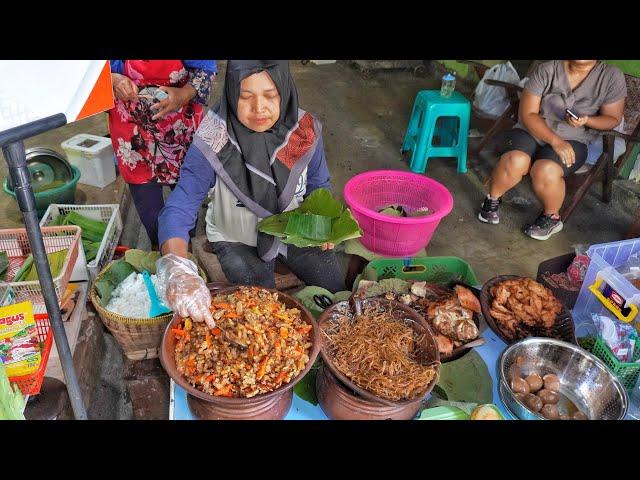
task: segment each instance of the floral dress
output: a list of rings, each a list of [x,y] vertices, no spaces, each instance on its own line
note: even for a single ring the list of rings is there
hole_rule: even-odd
[[[120,73],[130,78],[138,87],[140,94],[145,87],[155,86],[183,87],[188,81],[198,93],[193,99],[179,110],[154,121],[152,117],[157,112],[150,108],[154,101],[142,97],[135,101],[122,101],[115,98],[115,108],[109,111],[109,126],[112,143],[117,158],[119,170],[124,180],[131,184],[144,184],[152,182],[169,185],[173,185],[177,182],[181,165],[195,133],[205,113],[203,107],[207,102],[215,69],[215,61],[191,61],[206,68],[189,68],[189,61],[175,60],[126,60],[124,61],[112,61],[112,72]]]

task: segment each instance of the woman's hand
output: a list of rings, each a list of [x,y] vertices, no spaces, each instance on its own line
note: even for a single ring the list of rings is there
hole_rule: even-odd
[[[151,106],[151,110],[157,110],[157,112],[152,118],[153,121],[162,118],[167,114],[178,110],[188,103],[191,99],[195,97],[197,92],[190,84],[186,84],[184,87],[178,88],[162,86],[158,89],[166,92],[169,96],[163,100],[156,103]]]
[[[564,140],[560,138],[550,144],[553,149],[558,155],[562,161],[568,168],[572,166],[575,162],[575,153],[571,144]]]
[[[585,125],[589,119],[589,117],[587,116],[583,116],[578,118],[577,120],[567,114],[566,116],[566,120],[568,124],[575,128],[579,128],[585,126]]]
[[[189,317],[194,321],[199,322],[204,321],[210,329],[216,326],[210,311],[211,297],[210,292],[202,278],[198,275],[196,265],[191,261],[173,254],[169,254],[162,257],[156,262],[158,283],[165,287],[166,304],[182,317]]]
[[[335,245],[332,243],[327,242],[327,243],[322,244],[320,248],[324,251],[329,250],[331,250],[335,248]]]
[[[128,77],[121,74],[111,73],[113,89],[115,96],[122,101],[130,101],[137,100],[138,88],[136,84]]]

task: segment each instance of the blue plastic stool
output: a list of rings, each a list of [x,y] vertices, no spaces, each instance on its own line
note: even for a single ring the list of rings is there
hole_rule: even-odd
[[[429,157],[456,157],[458,160],[457,173],[466,173],[467,147],[470,116],[470,102],[456,90],[450,98],[443,98],[438,90],[423,90],[418,93],[413,108],[406,134],[403,141],[402,152],[411,150],[410,170],[416,173],[425,173]],[[439,146],[433,146],[434,137],[440,137]],[[440,127],[438,125],[438,118],[442,118]]]

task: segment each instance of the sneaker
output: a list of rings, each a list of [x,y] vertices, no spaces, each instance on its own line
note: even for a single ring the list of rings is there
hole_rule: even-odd
[[[501,198],[497,199],[493,199],[487,196],[483,202],[481,209],[478,215],[478,219],[484,223],[497,224],[499,223],[498,209],[501,202]]]
[[[529,236],[537,240],[546,240],[563,229],[563,223],[559,218],[555,219],[543,213],[537,218],[533,224],[526,227],[524,232]]]

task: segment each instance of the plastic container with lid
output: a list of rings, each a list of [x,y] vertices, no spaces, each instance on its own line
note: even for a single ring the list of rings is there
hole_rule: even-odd
[[[111,139],[104,137],[88,134],[79,134],[63,142],[61,146],[65,152],[70,163],[75,166],[80,170],[81,174],[79,182],[80,183],[102,188],[112,183],[116,178],[115,166],[113,160],[114,151],[113,150]]]
[[[630,280],[618,271],[620,267],[626,264],[630,256],[640,251],[640,238],[628,240],[599,244],[591,246],[587,253],[591,260],[575,306],[572,312],[576,323],[591,322],[591,313],[605,314],[610,312],[619,320],[626,323],[633,322],[637,328],[639,319],[638,312],[640,304],[640,290],[633,285]]]

